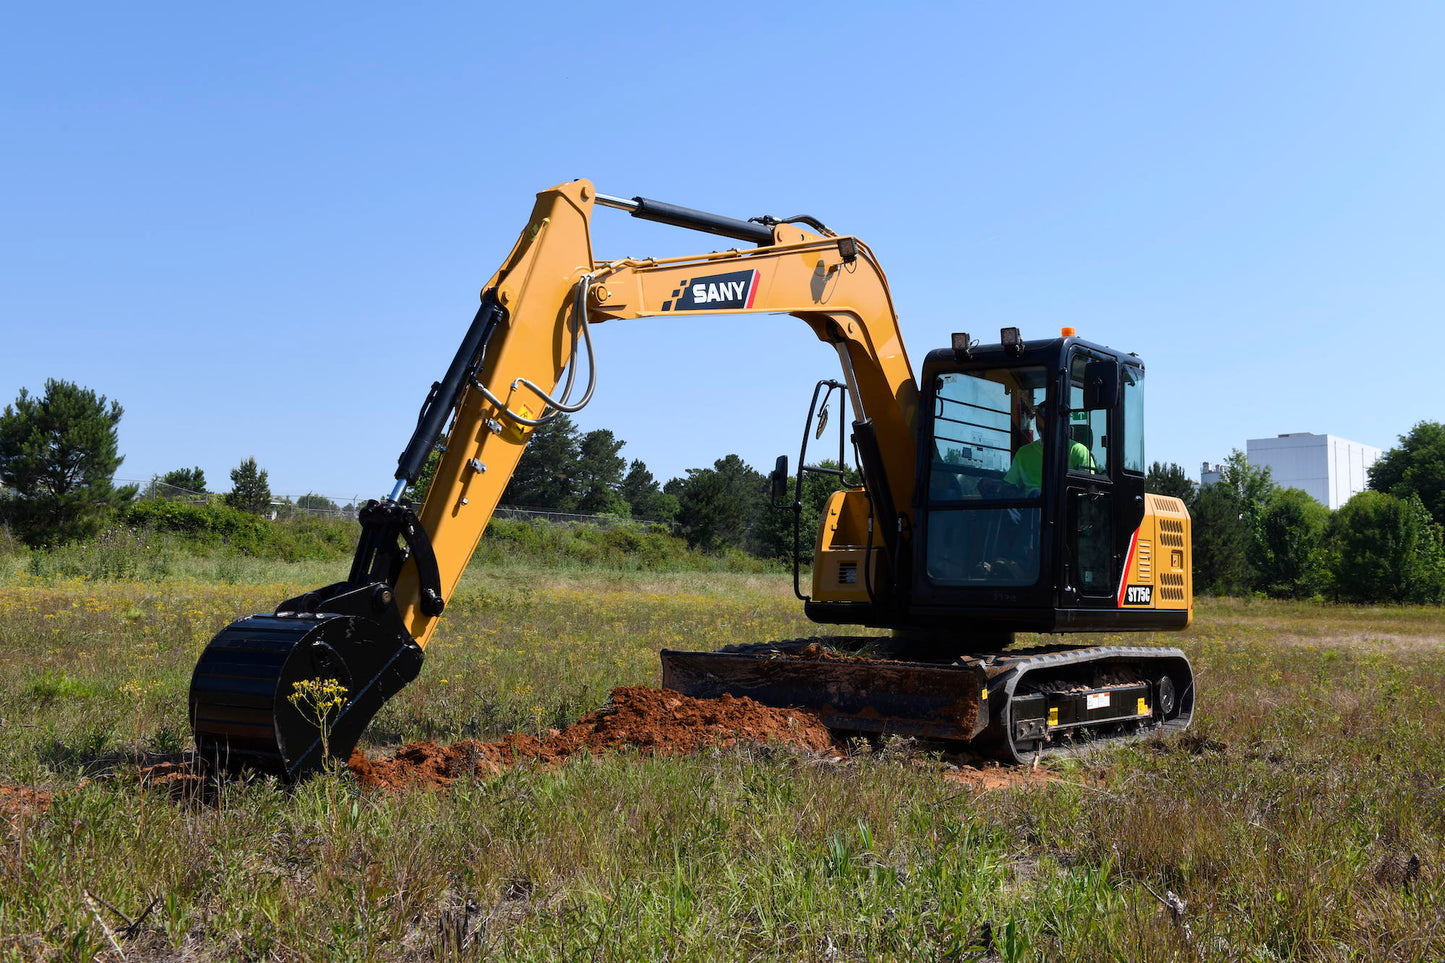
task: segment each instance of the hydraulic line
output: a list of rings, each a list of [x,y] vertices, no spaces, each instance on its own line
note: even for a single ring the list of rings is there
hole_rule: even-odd
[[[516,423],[531,427],[537,427],[553,421],[562,413],[574,413],[581,410],[590,402],[596,387],[595,351],[586,317],[586,301],[593,275],[587,274],[580,278],[577,285],[573,311],[572,358],[560,398],[554,398],[539,386],[526,378],[516,378],[511,386],[514,391],[519,385],[531,389],[552,410],[534,419],[522,416],[513,411],[474,376],[473,384],[489,402],[498,407],[504,415]],[[579,340],[585,344],[589,374],[587,387],[581,400],[574,405],[569,402],[574,383],[577,364],[576,359]]]
[[[772,227],[778,224],[791,223],[802,223],[818,231],[825,236],[833,237],[838,236],[818,219],[809,215],[801,214],[792,217],[780,218],[765,216],[751,218],[750,221],[761,224],[767,227]]]

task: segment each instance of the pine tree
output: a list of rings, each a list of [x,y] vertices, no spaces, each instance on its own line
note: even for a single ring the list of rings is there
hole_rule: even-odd
[[[1156,494],[1180,498],[1187,506],[1192,502],[1196,492],[1194,484],[1182,467],[1175,463],[1153,462],[1150,467],[1146,479],[1146,491]]]
[[[620,493],[628,505],[632,517],[652,522],[671,523],[678,512],[678,503],[675,497],[664,492],[642,460],[633,460],[622,482]]]
[[[249,457],[241,462],[237,467],[231,470],[232,490],[224,497],[227,505],[255,514],[265,514],[270,508],[272,498],[266,470],[259,469],[255,457]]]
[[[679,500],[678,520],[689,544],[711,552],[730,547],[754,552],[759,548],[755,531],[756,523],[767,496],[767,480],[735,454],[730,454],[716,461],[711,469],[689,469],[686,479],[672,479],[664,489]]]
[[[204,471],[198,467],[173,470],[154,477],[146,490],[147,497],[180,498],[207,494],[206,482]]]
[[[574,477],[574,489],[578,497],[576,511],[587,514],[624,514],[629,507],[620,492],[626,460],[618,454],[626,442],[617,439],[609,429],[596,429],[583,436],[579,446],[579,454]]]
[[[556,512],[570,512],[575,510],[578,498],[575,476],[580,450],[578,431],[568,416],[564,414],[533,430],[526,450],[522,456],[501,498],[502,505]]]
[[[1199,490],[1189,505],[1193,520],[1193,568],[1196,587],[1202,591],[1229,595],[1247,593],[1255,590],[1259,577],[1258,567],[1261,557],[1261,518],[1275,487],[1269,469],[1251,466],[1243,452],[1235,449],[1221,467],[1220,480]]]
[[[117,425],[124,411],[120,404],[70,382],[48,378],[43,395],[37,398],[22,388],[15,402],[0,413],[0,483],[10,490],[0,501],[0,513],[23,541],[33,546],[56,544],[87,538],[99,530],[111,513],[135,494],[136,486],[113,487],[113,475],[124,459],[118,452]]]

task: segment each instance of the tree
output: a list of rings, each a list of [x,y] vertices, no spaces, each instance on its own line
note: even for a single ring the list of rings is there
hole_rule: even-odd
[[[0,503],[0,511],[21,539],[34,547],[86,538],[96,532],[112,512],[135,495],[136,486],[113,487],[113,475],[124,459],[118,452],[117,425],[124,411],[119,403],[70,382],[48,378],[43,396],[37,398],[22,387],[15,402],[0,413],[0,483],[11,490]]]
[[[690,545],[708,551],[719,551],[727,546],[752,551],[758,548],[753,535],[758,513],[766,500],[766,479],[735,454],[730,454],[715,462],[711,469],[688,469],[686,478],[670,480],[663,490],[677,497],[679,503],[678,518],[684,536]]]
[[[230,472],[233,488],[225,497],[226,503],[238,509],[255,514],[264,514],[269,510],[272,499],[272,494],[269,488],[267,471],[259,468],[254,457],[248,457]]]
[[[577,429],[566,414],[561,415],[532,431],[528,444],[501,498],[501,504],[558,512],[575,511],[578,499],[574,476],[580,454],[580,443]]]
[[[1305,492],[1292,488],[1278,488],[1271,493],[1260,516],[1252,563],[1256,571],[1256,585],[1271,596],[1281,598],[1308,598],[1323,591],[1325,575],[1323,541],[1330,518],[1329,510]]]
[[[1403,498],[1413,494],[1418,496],[1437,524],[1445,525],[1445,423],[1422,421],[1414,426],[1408,434],[1400,436],[1400,444],[1384,453],[1368,472],[1370,489]]]
[[[207,495],[206,480],[203,470],[199,467],[171,470],[158,478],[157,493],[163,496],[178,495]]]
[[[675,497],[664,492],[642,460],[633,460],[621,485],[620,494],[627,503],[632,517],[662,523],[671,523],[678,512],[678,501]]]
[[[629,507],[620,492],[626,460],[618,454],[626,442],[616,438],[609,429],[596,429],[583,436],[580,443],[578,458],[573,475],[573,489],[578,497],[576,511],[587,514],[625,514]]]
[[[339,511],[337,504],[332,500],[322,495],[311,493],[299,497],[296,501],[296,508],[302,510],[310,512],[318,512],[335,513]]]
[[[1236,448],[1220,467],[1220,480],[1215,484],[1223,487],[1232,494],[1247,519],[1253,524],[1258,518],[1275,487],[1269,467],[1257,468],[1249,464],[1246,455]]]
[[[1354,496],[1335,513],[1330,530],[1330,561],[1335,595],[1342,600],[1356,602],[1388,602],[1439,603],[1445,599],[1445,548],[1440,527],[1433,520],[1417,494],[1402,499],[1376,491],[1365,491]]]
[[[1254,579],[1254,572],[1248,559],[1252,536],[1249,524],[1244,518],[1238,501],[1231,490],[1216,484],[1203,487],[1197,495],[1191,508],[1194,582],[1199,591],[1222,595],[1236,595],[1249,591]]]
[[[1196,494],[1196,487],[1183,468],[1175,463],[1164,464],[1157,461],[1151,464],[1146,477],[1146,491],[1150,493],[1180,498],[1187,506],[1191,504]]]
[[[1248,464],[1245,454],[1236,448],[1222,466],[1220,480],[1199,490],[1189,504],[1192,516],[1194,579],[1199,589],[1217,594],[1238,594],[1250,592],[1255,588],[1257,573],[1259,519],[1274,488],[1268,468],[1256,468]]]

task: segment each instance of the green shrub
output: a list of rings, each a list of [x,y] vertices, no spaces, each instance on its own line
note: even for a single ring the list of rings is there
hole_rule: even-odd
[[[30,574],[39,577],[80,578],[90,580],[108,580],[162,579],[172,574],[172,555],[170,543],[153,533],[122,529],[107,529],[94,538],[50,549],[35,549],[27,556],[26,567]]]
[[[712,571],[757,572],[778,571],[778,565],[732,549],[712,554],[693,549],[663,526],[640,523],[614,525],[607,527],[584,523],[553,523],[538,519],[528,520],[493,518],[473,560],[479,563],[496,566],[521,564],[536,567],[566,567],[605,568],[627,571]]]
[[[197,505],[165,499],[154,499],[135,502],[127,507],[122,517],[126,525],[174,533],[206,545],[230,544],[242,550],[259,545],[264,541],[267,522],[257,516],[242,512],[219,502]]]
[[[1391,602],[1440,603],[1445,597],[1445,551],[1440,530],[1416,494],[1404,499],[1374,491],[1365,491],[1354,496],[1334,514],[1330,530],[1330,563],[1336,597],[1349,602]]]
[[[1270,493],[1260,514],[1251,556],[1257,575],[1257,585],[1269,596],[1279,598],[1309,598],[1320,594],[1326,579],[1322,544],[1330,518],[1329,510],[1302,490],[1291,488],[1277,488]]]
[[[202,505],[157,499],[137,502],[127,507],[123,515],[124,522],[134,528],[170,533],[207,548],[226,548],[253,557],[287,561],[307,559],[339,559],[348,556],[356,545],[358,526],[353,520],[304,516],[291,519],[271,521],[215,501]]]
[[[41,577],[77,577],[89,579],[152,579],[170,574],[178,557],[206,558],[206,577],[229,583],[239,580],[245,558],[274,562],[342,562],[354,553],[360,528],[354,520],[305,516],[270,521],[215,501],[201,505],[165,500],[144,500],[125,507],[122,527],[110,529],[93,539],[50,550],[28,550],[17,542],[14,548],[32,574]],[[762,560],[734,548],[711,554],[693,549],[663,526],[628,522],[607,527],[584,523],[555,523],[542,520],[493,519],[473,559],[476,563],[495,567],[522,566],[533,568],[598,568],[620,571],[718,571],[754,573],[779,571],[779,563]],[[0,553],[7,543],[0,537]]]

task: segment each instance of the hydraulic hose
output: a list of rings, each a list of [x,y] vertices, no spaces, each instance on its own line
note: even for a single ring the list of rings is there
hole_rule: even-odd
[[[574,413],[581,410],[590,402],[596,387],[596,373],[595,352],[586,318],[586,301],[593,275],[581,276],[577,284],[573,310],[572,355],[560,398],[555,398],[529,379],[519,377],[512,382],[512,390],[522,385],[536,393],[551,410],[535,419],[525,417],[513,411],[474,376],[473,385],[510,420],[525,426],[536,427],[549,423],[563,413]],[[588,383],[582,398],[575,405],[569,402],[575,379],[579,341],[585,343],[589,372]]]

